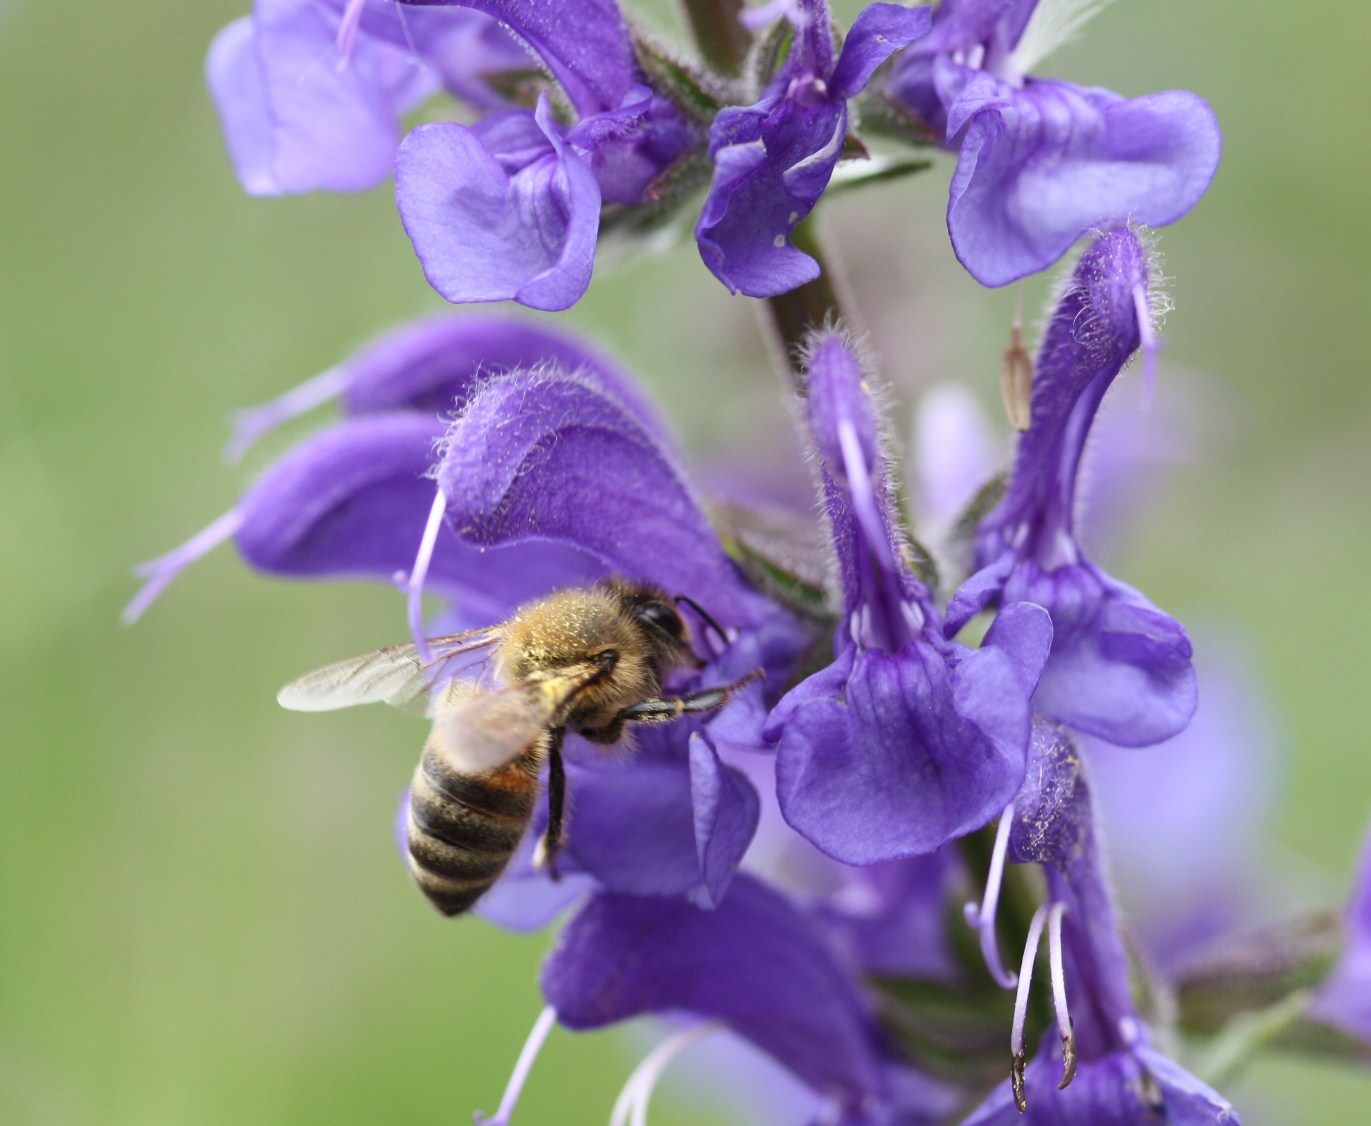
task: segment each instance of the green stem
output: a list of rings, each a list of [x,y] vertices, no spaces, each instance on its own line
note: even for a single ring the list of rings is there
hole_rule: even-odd
[[[858,327],[845,312],[834,267],[822,247],[815,225],[815,218],[811,215],[794,230],[791,244],[819,262],[821,272],[816,279],[788,292],[766,299],[766,314],[776,359],[799,394],[806,394],[801,374],[796,369],[795,359],[812,332],[826,324],[843,323],[851,330]]]
[[[741,74],[750,43],[750,35],[739,18],[743,6],[741,0],[684,0],[685,12],[701,56],[710,67],[728,77],[736,77]]]

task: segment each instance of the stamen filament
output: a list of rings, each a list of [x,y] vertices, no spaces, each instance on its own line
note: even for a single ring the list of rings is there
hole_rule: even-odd
[[[480,1110],[473,1115],[476,1126],[507,1126],[526,1082],[547,1037],[556,1023],[557,1017],[555,1009],[550,1006],[543,1009],[530,1032],[516,1062],[496,1113],[488,1119]]]
[[[344,366],[335,366],[324,371],[268,402],[235,412],[232,421],[232,434],[224,450],[224,459],[230,463],[237,463],[258,440],[279,426],[339,396],[346,388],[350,373]]]
[[[966,903],[964,913],[967,923],[978,930],[981,949],[988,970],[992,977],[1002,988],[1013,989],[1017,980],[1004,966],[998,946],[995,923],[1014,810],[1012,802],[1004,810],[997,828],[982,904]]]
[[[1063,1048],[1064,1071],[1058,1089],[1065,1089],[1072,1081],[1076,1072],[1077,1060],[1073,1026],[1067,1003],[1063,962],[1062,919],[1065,912],[1065,904],[1055,903],[1049,912],[1048,923],[1050,975],[1054,1006]]]
[[[710,1021],[679,1031],[659,1044],[643,1059],[630,1076],[616,1101],[611,1115],[610,1126],[646,1126],[648,1106],[651,1096],[662,1076],[674,1060],[700,1039],[724,1027],[720,1021]]]
[[[148,580],[121,612],[121,620],[126,626],[135,623],[183,569],[235,534],[242,525],[243,516],[235,509],[229,511],[181,545],[164,555],[137,565],[134,570],[135,574]]]
[[[336,39],[336,46],[340,57],[337,64],[337,69],[342,70],[348,65],[355,42],[357,32],[366,0],[350,0],[341,19]]]
[[[1011,1036],[1011,1084],[1017,1109],[1022,1113],[1027,1109],[1024,1075],[1026,1065],[1025,1038],[1026,1017],[1033,966],[1049,910],[1045,903],[1036,910],[1031,920],[1021,962],[1016,995]]]
[[[423,590],[446,505],[446,499],[441,489],[437,489],[414,564],[406,584],[408,595],[408,622],[420,659],[426,664],[432,661],[432,652],[428,644],[423,616]]]

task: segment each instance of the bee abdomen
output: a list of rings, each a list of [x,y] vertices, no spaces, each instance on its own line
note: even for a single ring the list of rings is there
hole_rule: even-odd
[[[427,749],[414,778],[411,794],[408,838],[411,870],[419,886],[438,910],[449,916],[467,911],[502,873],[528,825],[536,795],[536,776],[528,774],[517,761],[486,775],[459,775],[449,770],[436,755]]]

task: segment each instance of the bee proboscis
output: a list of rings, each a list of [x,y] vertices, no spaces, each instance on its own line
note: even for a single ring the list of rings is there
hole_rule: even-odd
[[[453,916],[469,910],[503,872],[533,817],[543,763],[548,766],[548,824],[540,845],[543,860],[554,876],[564,837],[565,783],[562,746],[568,729],[599,745],[619,743],[627,724],[655,724],[721,708],[735,691],[762,675],[759,669],[735,682],[676,696],[662,694],[668,672],[702,665],[692,650],[688,624],[673,600],[655,586],[614,577],[583,587],[565,589],[524,606],[502,624],[430,640],[431,659],[425,662],[414,644],[392,646],[322,668],[289,683],[277,696],[291,710],[322,711],[381,701],[404,709],[421,702],[434,722],[413,780],[408,813],[409,866],[420,888],[440,912]]]

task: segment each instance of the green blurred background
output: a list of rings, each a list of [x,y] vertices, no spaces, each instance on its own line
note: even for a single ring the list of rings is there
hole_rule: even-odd
[[[534,974],[548,939],[511,937],[473,919],[447,923],[422,905],[393,852],[390,822],[424,730],[383,709],[316,718],[281,713],[272,693],[300,670],[403,636],[402,604],[386,589],[265,582],[222,550],[189,571],[134,630],[118,626],[132,563],[169,547],[225,510],[278,443],[231,470],[219,458],[229,411],[275,395],[401,319],[436,307],[399,227],[388,188],[361,196],[248,200],[234,181],[200,77],[204,47],[247,0],[42,3],[4,0],[0,4],[0,537],[0,680],[5,693],[0,779],[0,1121],[22,1123],[463,1122],[477,1105],[492,1110],[539,1003]],[[1210,98],[1227,133],[1225,160],[1209,197],[1162,240],[1176,303],[1161,377],[1222,387],[1228,440],[1183,468],[1164,498],[1164,516],[1115,569],[1179,616],[1227,623],[1246,637],[1287,757],[1271,834],[1316,900],[1342,895],[1371,803],[1367,566],[1371,548],[1371,382],[1367,378],[1368,167],[1365,64],[1371,8],[1322,6],[1316,20],[1273,0],[1138,0],[1114,6],[1091,26],[1088,44],[1050,59],[1054,72],[1133,94],[1188,87]],[[746,300],[728,298],[686,245],[666,257],[601,269],[589,297],[563,320],[590,329],[647,379],[704,467],[728,465],[730,449],[782,447],[787,415]],[[834,203],[829,220],[899,403],[936,378],[968,380],[991,406],[1012,294],[982,292],[953,262],[940,224],[946,165],[925,178]],[[643,1042],[557,1032],[534,1075],[519,1120],[529,1123],[602,1123]],[[1249,1124],[1366,1122],[1368,1075],[1263,1056],[1229,1093]],[[664,1097],[652,1117],[663,1126],[718,1121],[720,1112]]]

